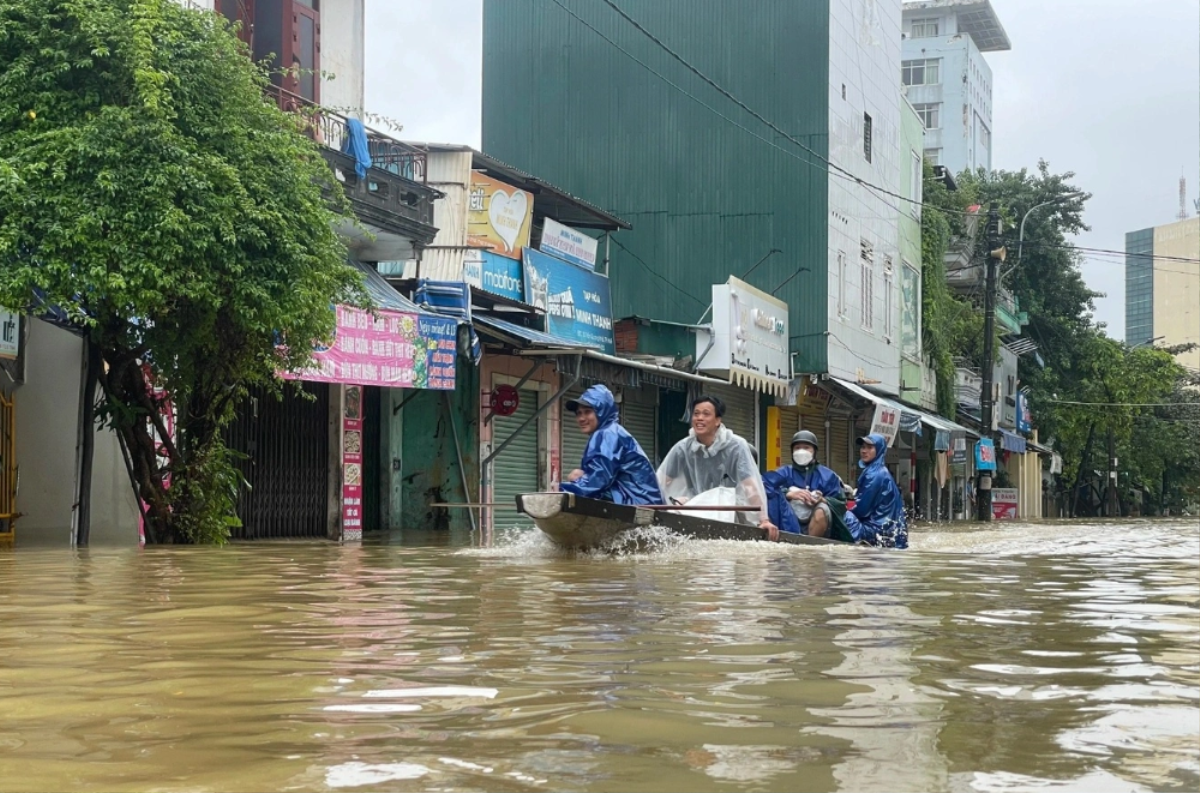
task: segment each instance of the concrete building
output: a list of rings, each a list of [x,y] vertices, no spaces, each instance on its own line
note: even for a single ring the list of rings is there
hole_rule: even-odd
[[[785,301],[790,308],[790,351],[795,371],[870,383],[891,394],[900,393],[900,259],[898,221],[902,173],[911,152],[901,152],[901,98],[894,78],[900,63],[901,1],[769,3],[751,13],[722,0],[629,0],[621,8],[694,66],[787,134],[786,138],[716,91],[629,23],[587,3],[567,3],[570,11],[533,0],[487,0],[484,5],[483,144],[489,154],[553,181],[575,195],[584,195],[633,223],[612,251],[613,316],[639,316],[683,324],[697,323],[712,299],[710,289],[733,274]]]
[[[1193,261],[1200,258],[1200,216],[1168,224],[1126,233],[1126,343],[1130,345],[1149,345],[1152,341],[1161,346],[1200,343],[1200,266]],[[1178,362],[1194,370],[1200,370],[1200,350],[1192,350],[1177,357]]]
[[[993,125],[992,115],[993,73],[981,53],[1010,50],[1011,43],[989,0],[922,0],[903,4],[901,82],[926,128],[925,155],[932,163],[947,166],[953,174],[978,168],[991,170]]]

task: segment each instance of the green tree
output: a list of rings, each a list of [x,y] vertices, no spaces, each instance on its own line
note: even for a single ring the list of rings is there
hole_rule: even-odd
[[[0,267],[0,305],[33,307],[32,296],[66,311],[84,332],[103,397],[98,417],[114,429],[128,451],[136,493],[147,504],[147,531],[150,542],[222,542],[228,535],[239,481],[221,437],[236,403],[251,384],[277,385],[276,372],[306,366],[313,341],[331,337],[334,301],[366,301],[333,225],[347,204],[316,144],[304,135],[303,120],[283,113],[263,98],[267,79],[216,14],[184,9],[170,0],[6,0],[0,7]],[[175,438],[167,436],[151,386],[160,388],[176,408]],[[155,431],[162,438],[168,462],[164,470],[156,458]]]
[[[950,418],[956,417],[954,357],[961,354],[957,340],[974,333],[982,335],[982,314],[975,311],[968,302],[954,296],[947,285],[944,259],[952,240],[966,235],[966,211],[973,202],[974,189],[950,191],[941,180],[934,177],[932,166],[927,160],[924,164],[923,203],[921,221],[922,243],[922,341],[926,356],[936,378],[938,412]]]

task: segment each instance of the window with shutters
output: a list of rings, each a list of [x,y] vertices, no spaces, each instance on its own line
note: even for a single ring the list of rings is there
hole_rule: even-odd
[[[873,134],[873,122],[870,114],[864,113],[863,117],[864,133],[864,154],[865,158],[868,163],[872,162]]]
[[[860,294],[861,298],[860,311],[862,327],[867,330],[872,330],[874,326],[874,257],[873,246],[868,240],[860,240]]]
[[[242,4],[248,9],[253,19],[250,42],[252,54],[256,61],[268,61],[272,71],[272,82],[285,90],[315,103],[320,103],[320,0],[242,0]],[[220,12],[228,17],[227,7],[238,0],[221,0]]]

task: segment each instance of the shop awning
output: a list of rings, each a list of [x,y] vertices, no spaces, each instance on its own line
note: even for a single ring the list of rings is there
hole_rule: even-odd
[[[928,426],[936,431],[959,432],[971,437],[979,437],[979,433],[969,428],[941,416],[921,411],[916,411],[920,418],[921,422]]]
[[[834,377],[829,377],[831,381],[847,391],[876,404],[896,409],[900,415],[900,430],[906,432],[915,432],[921,435],[921,422],[919,412],[903,404],[883,396],[871,392],[857,384]]]
[[[1001,441],[1001,448],[1005,451],[1018,454],[1025,454],[1027,445],[1026,439],[1022,436],[1004,429],[1000,429]]]
[[[1055,453],[1053,449],[1035,442],[1027,440],[1027,451],[1032,451],[1044,456],[1053,456]]]
[[[528,348],[525,352],[568,351],[580,351],[588,349],[586,345],[561,339],[537,330],[518,325],[491,316],[474,315],[472,320],[477,329],[488,335],[520,348]]]
[[[727,381],[670,367],[609,355],[587,347],[583,352],[583,357],[597,362],[640,372],[665,380],[696,382],[708,385],[731,385]],[[523,350],[520,354],[526,356],[541,356],[554,355],[555,351],[547,350],[531,350]]]

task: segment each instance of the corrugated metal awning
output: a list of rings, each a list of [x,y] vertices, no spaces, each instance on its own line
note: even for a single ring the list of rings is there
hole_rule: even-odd
[[[587,349],[586,345],[564,340],[537,330],[518,325],[493,317],[474,315],[472,321],[478,330],[501,341],[532,350],[555,351],[581,351]]]

